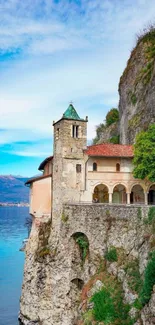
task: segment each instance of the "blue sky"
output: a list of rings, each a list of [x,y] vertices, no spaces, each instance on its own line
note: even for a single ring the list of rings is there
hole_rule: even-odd
[[[131,51],[135,44],[136,35],[148,22],[154,22],[155,0],[148,0],[71,0],[0,0],[0,174],[13,174],[27,176],[38,174],[37,167],[46,156],[52,155],[52,121],[60,118],[71,100],[81,117],[89,116],[88,133],[88,138],[92,139],[95,135],[95,126],[104,120],[106,113],[110,108],[118,106],[118,85],[119,79],[125,67]]]

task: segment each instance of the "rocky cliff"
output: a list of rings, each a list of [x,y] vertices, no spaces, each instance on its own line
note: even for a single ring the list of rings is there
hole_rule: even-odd
[[[155,28],[149,28],[151,29],[139,38],[136,46],[132,52],[127,64],[127,66],[120,80],[119,87],[120,102],[119,100],[120,124],[120,142],[123,144],[129,144],[134,143],[135,137],[137,133],[141,130],[146,130],[149,124],[155,122]]]
[[[93,144],[107,143],[111,143],[118,144],[119,142],[119,123],[117,122],[113,123],[111,125],[100,130],[100,132],[95,132],[98,133],[98,137],[97,135],[93,142],[95,143]]]
[[[52,228],[51,221],[46,216],[34,219],[31,233],[26,250],[26,260],[20,310],[20,324],[29,325],[92,325],[102,324],[137,325],[153,325],[155,321],[155,309],[154,304],[155,300],[154,287],[155,275],[154,271],[155,263],[154,251],[155,247],[155,211],[148,215],[149,207],[129,207],[102,205],[82,205],[74,204],[64,206],[61,218],[60,234],[55,242],[55,232]]]

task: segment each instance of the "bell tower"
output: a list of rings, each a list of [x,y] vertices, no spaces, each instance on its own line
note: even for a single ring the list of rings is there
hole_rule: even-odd
[[[71,103],[68,108],[63,115],[61,119],[56,122],[53,123],[54,127],[54,156],[60,155],[64,158],[82,158],[83,156],[83,149],[86,147],[87,143],[87,123],[86,123],[88,120],[87,116],[86,119],[81,119],[77,113],[73,105]]]
[[[88,118],[81,120],[74,107],[71,103],[64,113],[61,119],[56,122],[53,122],[54,130],[54,145],[53,152],[54,156],[53,163],[53,201],[52,205],[53,215],[54,216],[62,205],[63,203],[68,202],[80,202],[81,193],[84,189],[85,166],[84,159],[83,149],[85,149],[87,144],[87,124]]]

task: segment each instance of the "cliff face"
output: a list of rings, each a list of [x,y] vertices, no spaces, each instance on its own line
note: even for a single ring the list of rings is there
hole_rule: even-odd
[[[78,325],[99,324],[94,318],[93,305],[90,300],[90,298],[96,290],[104,288],[107,282],[110,287],[110,291],[113,292],[113,287],[121,286],[120,291],[124,300],[129,306],[129,316],[134,319],[112,321],[111,324],[127,325],[132,324],[138,325],[142,324],[149,325],[154,325],[155,313],[154,305],[155,297],[151,286],[152,296],[148,304],[140,311],[135,302],[137,300],[145,269],[148,263],[149,256],[149,252],[154,250],[155,244],[154,236],[151,225],[146,223],[148,208],[97,205],[65,205],[61,219],[60,232],[55,241],[55,231],[51,225],[51,221],[46,216],[34,219],[31,234],[26,249],[26,260],[20,310],[20,324],[29,325]],[[113,247],[117,252],[118,259],[110,262],[105,262],[105,253],[111,250]],[[104,262],[106,269],[101,268]],[[117,300],[117,296],[113,298]]]
[[[114,123],[109,126],[104,128],[103,131],[100,132],[98,141],[96,141],[97,144],[104,143],[109,143],[107,142],[113,143],[117,143],[115,144],[119,143],[119,124],[120,123],[116,122]]]
[[[125,144],[130,144],[134,143],[135,137],[138,132],[142,130],[146,130],[149,124],[155,122],[155,31],[150,31],[139,40],[128,61],[127,66],[120,80],[119,89],[120,100],[119,104],[120,118],[120,143]]]

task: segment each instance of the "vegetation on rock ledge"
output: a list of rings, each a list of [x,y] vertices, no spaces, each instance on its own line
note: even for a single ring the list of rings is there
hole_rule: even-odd
[[[106,253],[105,255],[105,259],[108,261],[113,262],[118,260],[116,248],[115,247],[111,247]]]
[[[81,256],[82,261],[84,262],[87,256],[89,248],[89,243],[87,237],[82,233],[76,233],[76,235],[74,237],[75,241],[78,245],[80,250]]]
[[[113,108],[107,113],[106,118],[106,127],[107,127],[116,122],[119,120],[119,113],[118,109],[114,108]]]
[[[119,112],[117,108],[112,108],[107,114],[106,116],[105,123],[100,123],[96,128],[96,136],[93,140],[93,144],[95,144],[102,140],[102,135],[108,128],[110,126],[115,123],[119,121]],[[115,135],[114,135],[106,142],[117,143],[118,145],[119,141],[119,135],[117,134]]]
[[[153,125],[150,125],[147,131],[142,131],[138,134],[136,138],[136,142],[134,146],[134,158],[133,162],[135,167],[134,166],[133,174],[135,178],[143,179],[147,179],[152,182],[155,182],[155,124],[151,124]]]
[[[142,290],[140,294],[140,301],[144,306],[150,300],[153,288],[153,287],[155,284],[155,252],[154,250],[151,254],[151,257],[149,261],[145,270],[144,279]]]
[[[110,324],[111,325],[131,325],[135,323],[135,319],[130,318],[129,312],[131,308],[128,304],[124,303],[124,296],[123,292],[122,285],[115,276],[109,274],[106,269],[104,264],[100,273],[97,273],[93,280],[94,281],[90,280],[90,285],[88,282],[88,287],[90,291],[89,285],[93,287],[98,280],[103,283],[103,286],[92,295],[89,301],[90,304],[92,304],[92,308],[87,310],[83,314],[84,325]],[[89,296],[86,292],[86,288],[83,288],[83,295],[85,291],[85,295]],[[82,297],[85,299],[85,296]]]
[[[38,236],[38,247],[36,251],[36,259],[46,257],[44,256],[50,255],[51,251],[50,250],[48,241],[49,239],[51,228],[51,220],[50,220],[47,222],[41,223],[40,226]]]
[[[132,61],[133,57],[134,57],[138,47],[142,44],[144,45],[142,50],[141,48],[142,53],[144,49],[144,62],[143,66],[137,74],[133,88],[133,90],[130,90],[130,99],[133,105],[135,105],[137,101],[137,97],[135,93],[138,82],[142,82],[144,86],[148,84],[150,82],[153,72],[155,60],[155,25],[149,25],[148,27],[144,28],[144,30],[138,35],[137,36],[137,43],[131,54],[130,58],[128,61],[127,66],[123,73],[122,77],[120,78],[119,89],[125,77],[126,79],[128,74],[128,73],[133,64]]]

